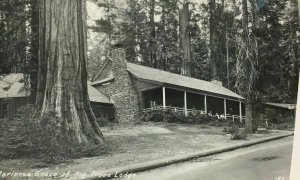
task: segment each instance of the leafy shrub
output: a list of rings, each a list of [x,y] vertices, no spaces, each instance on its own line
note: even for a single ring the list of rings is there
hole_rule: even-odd
[[[37,130],[36,123],[31,122],[32,118],[31,119],[34,109],[33,111],[33,106],[28,105],[23,107],[19,109],[17,116],[13,119],[8,120],[10,121],[5,120],[2,122],[0,143],[2,147],[0,156],[4,158],[11,157],[15,157],[26,156],[31,153],[36,153],[37,151],[34,147],[34,146],[32,142],[36,136],[37,135],[31,132]]]
[[[211,116],[209,116],[206,114],[201,114],[200,111],[196,111],[188,113],[187,117],[184,113],[180,112],[175,112],[170,110],[166,110],[159,108],[144,112],[143,111],[141,118],[142,121],[164,122],[171,123],[175,123],[194,124],[214,124],[216,120],[216,119]]]
[[[228,134],[235,134],[238,132],[239,128],[244,126],[245,125],[239,122],[241,121],[234,121],[234,122],[230,119],[218,119],[212,116],[206,115],[208,114],[203,114],[202,115],[200,111],[195,111],[191,112],[186,116],[181,112],[175,112],[170,110],[166,110],[159,108],[158,108],[148,111],[142,113],[141,120],[144,121],[162,122],[171,123],[195,124],[199,124],[204,125],[219,127],[225,127],[223,132],[227,133]]]
[[[218,120],[217,119],[213,117],[206,114],[201,114],[201,112],[199,111],[196,111],[189,113],[187,117],[188,121],[194,124],[216,124],[214,123]]]
[[[71,158],[72,154],[74,154],[71,142],[69,142],[67,138],[63,132],[61,131],[62,129],[60,124],[61,120],[54,112],[49,112],[42,117],[37,120],[39,120],[38,125],[40,130],[38,133],[43,138],[39,138],[37,143],[40,147],[40,152],[43,156],[45,161],[50,163],[64,161]]]
[[[287,130],[293,130],[295,126],[295,117],[291,116],[282,116],[284,117],[277,116],[279,117],[271,116],[267,116],[267,117],[259,122],[259,126],[261,127],[265,127],[267,129]],[[268,126],[266,126],[266,119],[268,123]]]
[[[233,124],[233,125],[228,126],[224,128],[223,132],[227,134],[234,134],[238,132],[239,131],[239,127],[238,126]]]
[[[164,121],[164,117],[165,111],[164,111],[161,109],[156,108],[150,111],[144,112],[143,111],[141,118],[142,121],[147,121],[145,122],[149,121],[158,122],[162,122]]]
[[[234,134],[230,134],[230,139],[233,140],[237,140],[246,139],[247,138],[247,134],[246,131],[242,130],[237,130],[239,131],[232,133]]]
[[[239,129],[239,125],[240,126],[238,123],[234,122],[232,122],[232,121],[228,123],[227,127],[224,128],[223,132],[227,134],[230,134],[230,138],[231,140],[235,140],[246,139],[247,138],[247,134],[245,130],[243,129]]]
[[[164,110],[163,117],[163,122],[174,123],[188,123],[188,120],[186,116],[182,113],[178,112],[174,112],[170,110],[166,110],[165,112]]]
[[[0,140],[0,144],[2,147],[0,153],[0,157],[5,158],[28,157],[32,156],[37,158],[47,163],[58,163],[67,161],[73,158],[77,158],[85,156],[90,156],[95,155],[99,153],[104,153],[104,149],[96,145],[87,147],[82,145],[78,146],[69,141],[64,130],[64,125],[60,123],[63,122],[54,112],[50,112],[46,114],[42,117],[33,117],[34,110],[32,106],[25,106],[22,108],[20,108],[18,114],[16,118],[10,121],[10,130]]]
[[[268,129],[272,130],[270,129],[285,130],[294,130],[295,124],[292,122],[286,122],[284,123],[277,124],[273,123],[269,124],[270,125],[266,128]]]

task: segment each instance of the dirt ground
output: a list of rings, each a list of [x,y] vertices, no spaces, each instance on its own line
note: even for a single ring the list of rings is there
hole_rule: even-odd
[[[140,163],[175,156],[193,153],[202,150],[224,146],[239,143],[250,140],[258,139],[284,133],[283,131],[270,131],[264,130],[259,133],[249,135],[247,140],[240,140],[238,141],[232,140],[222,132],[223,128],[198,125],[187,125],[155,123],[126,126],[115,126],[102,128],[103,133],[107,141],[110,152],[96,157],[78,159],[73,162],[62,164],[44,168],[38,168],[32,159],[26,159],[4,160],[0,162],[0,172],[24,172],[33,174],[37,172],[55,173],[62,174],[70,171],[71,175],[77,173],[92,173],[97,170],[98,171]]]

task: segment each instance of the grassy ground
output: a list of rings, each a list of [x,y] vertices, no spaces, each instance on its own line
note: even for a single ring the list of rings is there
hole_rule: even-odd
[[[197,152],[198,151],[242,142],[240,141],[231,141],[228,136],[223,134],[222,129],[224,128],[198,125],[182,125],[174,124],[152,123],[148,123],[146,124],[128,126],[117,126],[107,127],[102,129],[104,135],[107,141],[109,152],[100,156],[88,158],[83,158],[67,163],[44,168],[38,167],[44,164],[39,164],[37,159],[26,159],[4,160],[0,162],[0,171],[5,172],[19,171],[26,172],[34,172],[39,171],[63,173],[69,171],[74,174],[76,171],[81,172],[91,173],[96,170],[103,170],[138,163],[169,157]],[[260,133],[249,135],[247,139],[252,140],[275,135],[284,132],[278,131],[271,131],[265,130]]]

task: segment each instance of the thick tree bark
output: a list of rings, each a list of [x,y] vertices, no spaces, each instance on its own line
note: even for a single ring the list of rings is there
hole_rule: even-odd
[[[210,14],[210,20],[209,18],[210,24],[210,61],[211,73],[212,79],[219,80],[218,74],[217,61],[218,63],[217,50],[217,46],[216,25],[215,18],[216,8],[216,4],[215,0],[210,0],[209,4]]]
[[[191,56],[190,37],[190,24],[189,26],[190,20],[189,3],[187,2],[185,2],[182,9],[180,11],[180,29],[181,41],[181,45],[183,52],[183,58],[181,70],[181,74],[187,76],[191,77]]]
[[[62,131],[72,143],[79,144],[106,144],[91,108],[87,91],[87,76],[86,61],[87,57],[86,30],[86,0],[39,0],[39,61],[38,84],[36,102],[36,115],[44,115],[50,112],[55,112],[61,120],[60,124]]]

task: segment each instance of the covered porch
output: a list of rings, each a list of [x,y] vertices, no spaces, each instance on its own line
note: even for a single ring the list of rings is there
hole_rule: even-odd
[[[193,112],[198,111],[202,114],[207,114],[219,118],[223,119],[232,118],[233,120],[238,119],[242,122],[245,117],[245,107],[244,103],[242,99],[236,99],[220,95],[203,92],[198,92],[191,90],[187,90],[171,87],[166,86],[162,86],[154,89],[148,90],[142,92],[143,104],[143,112],[159,108],[166,109],[177,112],[182,113],[186,115]]]

